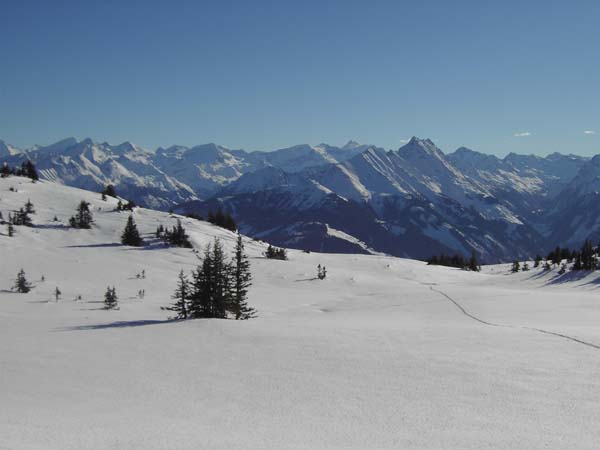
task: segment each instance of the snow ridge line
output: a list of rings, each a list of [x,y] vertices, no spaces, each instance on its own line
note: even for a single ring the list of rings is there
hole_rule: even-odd
[[[476,321],[489,326],[511,328],[517,328],[517,327],[509,325],[504,325],[488,322],[475,316],[467,311],[461,304],[444,292],[430,286],[431,290],[443,296],[454,304],[463,314]],[[519,328],[531,331],[535,331],[541,333],[558,337],[577,343],[600,350],[600,345],[588,342],[575,337],[538,328],[522,326]]]

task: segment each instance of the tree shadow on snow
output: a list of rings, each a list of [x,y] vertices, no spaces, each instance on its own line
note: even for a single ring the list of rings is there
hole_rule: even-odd
[[[119,247],[123,245],[119,243],[102,243],[100,244],[96,244],[76,245],[71,245],[63,247],[64,248],[102,248]]]
[[[165,320],[149,320],[127,321],[119,321],[107,323],[99,324],[83,325],[63,328],[59,331],[74,331],[97,330],[101,329],[122,328],[138,327],[152,325],[157,325],[169,323],[179,321],[172,319],[167,319]]]
[[[318,280],[318,277],[311,277],[313,278],[300,279],[294,280],[294,282],[298,282],[309,281]]]
[[[58,229],[65,230],[70,229],[72,228],[68,225],[64,224],[38,224],[34,225],[34,228],[43,229]]]
[[[546,285],[563,284],[561,283],[574,282],[580,280],[590,274],[590,271],[568,271],[561,275],[558,275],[546,282]]]

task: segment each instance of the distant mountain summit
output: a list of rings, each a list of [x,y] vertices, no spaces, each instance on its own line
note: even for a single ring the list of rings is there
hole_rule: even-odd
[[[107,184],[114,184],[121,195],[145,206],[205,214],[220,208],[233,215],[244,233],[284,246],[332,252],[379,252],[425,259],[435,253],[459,253],[467,255],[474,251],[486,262],[530,257],[541,250],[562,243],[576,245],[587,237],[600,238],[600,156],[590,158],[554,153],[545,157],[510,153],[504,159],[462,147],[446,155],[432,140],[413,137],[396,151],[351,141],[342,146],[301,144],[271,151],[234,150],[212,143],[189,147],[176,145],[151,152],[129,142],[116,145],[72,138],[63,139],[51,145],[20,149],[0,141],[0,162],[17,165],[27,158],[35,163],[42,178],[77,187],[98,191]]]

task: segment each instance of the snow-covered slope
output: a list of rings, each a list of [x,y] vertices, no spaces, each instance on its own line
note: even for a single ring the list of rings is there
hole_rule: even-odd
[[[34,228],[17,227],[15,237],[0,236],[0,447],[13,450],[164,449],[363,449],[368,448],[451,449],[594,448],[600,439],[597,364],[600,343],[597,275],[591,274],[567,283],[553,271],[508,275],[507,266],[484,267],[484,273],[472,273],[383,256],[307,253],[291,250],[289,262],[261,258],[265,244],[246,239],[254,280],[249,299],[260,315],[251,321],[201,320],[171,323],[160,307],[170,303],[179,269],[192,270],[200,262],[195,251],[218,235],[230,253],[234,235],[204,222],[182,219],[196,249],[164,248],[150,238],[158,223],[170,224],[177,220],[166,213],[137,208],[132,214],[150,246],[136,249],[117,244],[128,214],[113,211],[114,200],[102,201],[97,194],[51,183],[11,177],[0,180],[0,210],[5,214],[30,200],[35,204]],[[81,199],[90,201],[96,222],[92,230],[72,230],[63,226]],[[21,267],[36,287],[26,295],[8,290]],[[118,311],[102,310],[102,297],[107,285],[116,286],[120,307]],[[315,279],[317,263],[327,267],[328,277],[323,282]],[[52,293],[57,285],[64,295],[55,303]],[[333,236],[344,237],[336,228],[328,229]],[[146,291],[145,299],[136,297],[140,288]],[[135,277],[145,269],[146,279]]]

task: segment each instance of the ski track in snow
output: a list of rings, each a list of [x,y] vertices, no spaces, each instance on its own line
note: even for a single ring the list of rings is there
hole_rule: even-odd
[[[572,336],[543,329],[524,326],[519,327],[511,325],[499,324],[489,322],[478,317],[469,312],[457,301],[446,293],[430,285],[430,290],[443,296],[451,302],[466,316],[484,325],[495,327],[512,328],[514,329],[519,328],[537,332],[558,337],[600,350],[600,345],[595,344]]]

